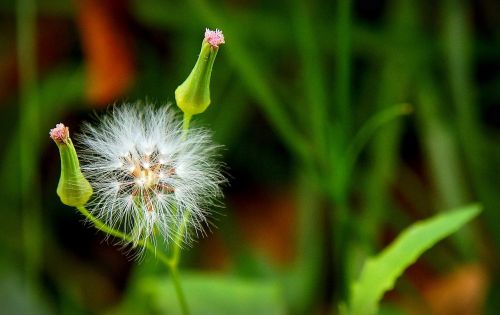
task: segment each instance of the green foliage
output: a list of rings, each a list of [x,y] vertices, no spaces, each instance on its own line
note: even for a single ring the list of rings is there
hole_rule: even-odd
[[[280,315],[285,314],[285,305],[280,286],[277,282],[266,280],[247,279],[197,273],[182,274],[182,287],[188,293],[186,297],[191,315],[251,315],[255,314],[264,315]],[[126,303],[107,315],[115,315],[166,314],[173,315],[182,314],[172,283],[168,277],[151,276],[139,278]]]
[[[366,1],[189,1],[131,0],[110,11],[109,17],[125,24],[100,33],[104,35],[123,34],[132,45],[129,52],[137,65],[132,88],[116,96],[116,103],[146,99],[158,103],[173,102],[175,89],[191,68],[205,27],[223,29],[227,42],[219,54],[211,85],[213,105],[192,122],[212,129],[217,142],[225,146],[223,153],[232,184],[225,193],[229,200],[258,201],[261,190],[269,194],[288,189],[297,180],[290,209],[282,213],[255,211],[252,224],[264,224],[279,214],[281,222],[292,222],[287,230],[275,229],[277,234],[287,232],[293,253],[281,266],[256,249],[240,225],[251,213],[232,204],[214,219],[235,278],[182,273],[181,282],[194,313],[242,312],[240,306],[253,313],[314,314],[337,307],[338,301],[347,301],[346,311],[369,300],[373,308],[407,266],[431,245],[459,227],[449,217],[464,221],[478,208],[473,206],[454,213],[413,226],[382,254],[368,260],[349,301],[347,291],[368,255],[381,246],[377,241],[387,225],[398,231],[411,224],[411,217],[433,215],[423,209],[451,209],[477,200],[484,208],[482,230],[467,227],[452,235],[449,243],[453,256],[438,247],[425,263],[442,270],[467,260],[482,264],[479,248],[488,253],[488,266],[497,266],[500,258],[496,250],[500,243],[500,199],[498,195],[500,164],[498,110],[500,78],[495,70],[500,50],[498,14],[493,1],[473,2],[446,0],[433,5],[411,0],[373,2],[366,6]],[[0,262],[8,262],[1,275],[0,301],[9,314],[36,313],[15,304],[37,305],[37,300],[20,291],[25,282],[33,282],[32,293],[52,307],[52,314],[93,314],[109,308],[119,298],[122,304],[115,314],[175,314],[179,309],[169,278],[148,273],[148,279],[134,281],[123,270],[130,265],[119,251],[71,228],[81,218],[61,207],[55,191],[59,161],[46,132],[58,122],[66,122],[76,134],[81,120],[91,120],[91,112],[105,109],[85,101],[87,72],[93,60],[84,47],[89,39],[107,42],[98,35],[82,38],[89,28],[80,26],[82,6],[66,1],[0,1],[5,23],[0,25],[0,64],[2,147],[0,174],[4,201],[0,207]],[[108,297],[83,289],[84,283],[62,272],[67,268],[77,274],[83,267],[95,270],[104,276],[93,284],[97,287],[118,286]],[[500,306],[500,273],[491,272],[489,296],[484,313],[496,313]],[[199,268],[207,251],[205,242],[185,250],[181,267]],[[403,246],[413,234],[439,224],[444,229],[415,238],[412,246]],[[388,303],[380,308],[379,314],[400,314],[399,306]],[[374,272],[392,274],[371,287]],[[395,105],[409,103],[414,110],[411,116],[402,118],[406,107]],[[393,259],[400,264],[395,270],[379,264]],[[278,283],[261,279],[270,275],[285,280]],[[402,248],[414,255],[398,256],[395,250]],[[134,264],[134,273],[147,269],[144,264]],[[399,293],[408,300],[413,293],[402,289]],[[106,270],[96,253],[104,253]],[[89,235],[101,239],[102,235],[90,229]],[[127,295],[121,297],[121,285],[125,283]],[[108,61],[113,70],[120,58]],[[18,26],[10,26],[17,18]],[[112,270],[120,270],[115,278]]]
[[[393,243],[376,256],[368,259],[364,265],[358,280],[352,284],[352,290],[347,313],[353,315],[371,315],[377,312],[378,304],[385,292],[393,287],[397,279],[407,267],[414,263],[421,254],[442,239],[450,235],[480,213],[480,206],[476,205],[470,205],[455,211],[437,215],[432,218],[414,224],[401,233]]]

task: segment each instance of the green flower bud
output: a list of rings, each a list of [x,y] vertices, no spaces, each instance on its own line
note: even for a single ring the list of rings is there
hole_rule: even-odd
[[[210,89],[209,89],[211,74],[214,62],[220,45],[225,43],[223,33],[219,30],[212,31],[206,28],[205,36],[198,59],[193,69],[188,77],[175,91],[175,97],[177,105],[184,113],[187,117],[204,112],[210,103]]]
[[[50,136],[58,146],[61,160],[61,173],[57,189],[57,193],[60,198],[62,203],[71,206],[77,207],[85,205],[93,193],[92,187],[81,172],[77,154],[73,144],[69,135],[69,129],[61,123],[55,126],[55,128],[50,130]]]

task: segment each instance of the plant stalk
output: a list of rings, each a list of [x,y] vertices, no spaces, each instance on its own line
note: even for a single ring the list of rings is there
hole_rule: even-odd
[[[155,246],[148,241],[139,241],[136,245],[142,246],[157,257],[167,268],[171,275],[172,280],[181,309],[183,315],[190,315],[184,293],[180,283],[180,278],[178,269],[178,265],[180,258],[180,244],[174,244],[174,250],[171,258],[167,257],[162,251],[157,251]],[[132,242],[132,237],[129,235],[120,231],[110,227],[94,216],[83,206],[77,208],[88,220],[92,222],[97,229],[107,234],[121,239],[128,242]],[[182,225],[180,229],[184,229]],[[184,222],[183,226],[185,226]]]

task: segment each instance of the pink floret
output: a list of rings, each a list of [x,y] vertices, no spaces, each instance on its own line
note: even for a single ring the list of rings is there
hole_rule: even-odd
[[[67,142],[67,141],[69,137],[69,128],[64,125],[65,124],[60,123],[58,124],[57,124],[55,128],[51,129],[49,133],[50,136],[55,142],[60,143]]]
[[[212,47],[216,48],[220,45],[225,43],[224,38],[224,36],[221,30],[217,29],[214,31],[211,30],[207,28],[205,32],[205,39]]]

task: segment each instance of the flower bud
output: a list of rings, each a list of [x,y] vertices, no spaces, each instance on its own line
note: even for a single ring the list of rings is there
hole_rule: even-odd
[[[204,112],[210,103],[210,91],[209,89],[211,74],[214,62],[220,45],[225,43],[223,33],[219,30],[212,31],[206,28],[205,36],[198,59],[193,69],[188,77],[175,91],[175,98],[178,106],[184,113],[187,117]]]
[[[61,160],[61,173],[57,189],[57,193],[63,203],[67,205],[76,207],[85,205],[91,196],[93,192],[92,188],[81,172],[77,154],[73,144],[69,135],[69,129],[61,123],[56,125],[56,127],[50,130],[50,136],[58,146]]]

